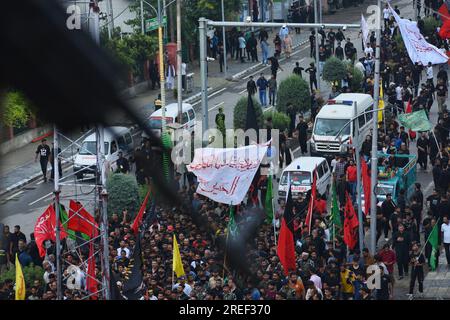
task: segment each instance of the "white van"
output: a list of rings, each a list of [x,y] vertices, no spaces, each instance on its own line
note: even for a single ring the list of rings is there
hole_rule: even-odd
[[[345,144],[349,143],[350,137],[352,137],[352,142],[356,143],[355,121],[349,123],[350,119],[355,118],[358,113],[359,139],[360,148],[365,138],[369,134],[372,127],[373,112],[367,112],[373,110],[373,99],[369,94],[351,93],[345,93],[338,96],[334,99],[328,101],[326,105],[321,108],[320,112],[316,116],[310,141],[309,142],[311,156],[318,156],[328,158],[332,158],[338,154],[346,154],[348,149]],[[339,133],[339,137],[335,136]]]
[[[116,171],[116,162],[118,158],[118,154],[119,150],[123,152],[124,157],[132,153],[134,146],[130,128],[115,126],[113,127],[104,127],[104,146],[106,162],[112,171]],[[84,174],[95,174],[97,163],[97,150],[96,133],[93,133],[84,139],[82,143],[79,151],[75,157],[74,166],[74,171],[76,174],[77,179],[82,179]]]
[[[296,159],[288,166],[283,171],[280,180],[278,190],[278,195],[280,199],[285,199],[288,191],[288,176],[290,177],[291,185],[291,191],[294,198],[301,194],[306,194],[311,189],[313,178],[313,172],[317,167],[316,186],[319,194],[323,195],[328,193],[331,180],[331,170],[326,159],[322,157],[301,157]]]
[[[193,132],[196,124],[196,114],[191,104],[186,103],[182,103],[182,128]],[[159,109],[152,113],[148,120],[151,129],[155,136],[160,137],[161,133],[162,121],[162,109]],[[165,106],[165,115],[166,123],[169,124],[178,123],[178,103],[173,103]],[[143,138],[149,138],[145,131],[141,134]]]

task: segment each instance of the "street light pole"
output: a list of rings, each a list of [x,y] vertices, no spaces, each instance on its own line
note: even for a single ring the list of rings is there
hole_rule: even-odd
[[[176,6],[177,20],[177,93],[178,111],[178,115],[179,123],[182,124],[182,76],[181,72],[182,58],[182,53],[181,30],[181,0],[177,0]]]
[[[162,127],[162,132],[161,136],[163,137],[166,127],[165,109],[166,105],[165,88],[164,59],[163,50],[164,52],[163,37],[162,25],[161,4],[161,0],[158,0],[158,28],[159,50],[159,67],[160,77],[161,99],[161,103],[162,121],[161,119]]]
[[[141,33],[144,34],[145,34],[144,16],[144,5],[143,0],[140,0],[140,5],[141,21]]]
[[[378,159],[377,155],[378,147],[378,115],[376,109],[378,109],[380,88],[380,49],[381,27],[381,0],[377,0],[378,11],[376,35],[375,69],[374,86],[374,103],[373,120],[372,143],[371,166],[371,186],[372,190],[370,208],[371,209],[370,216],[370,250],[373,256],[376,251],[376,235],[377,231],[376,224],[377,202],[376,191],[378,168],[377,169]]]
[[[227,56],[226,39],[226,35],[225,28],[223,25],[222,29],[223,47],[223,54],[224,72],[225,78],[227,78]],[[224,6],[224,0],[221,0],[222,19],[223,23],[225,21]],[[220,64],[220,61],[219,62]]]
[[[208,130],[209,118],[208,114],[207,95],[207,66],[206,38],[207,20],[204,18],[199,18],[199,27],[200,57],[201,79],[201,100],[203,116],[202,131],[202,135]]]
[[[320,79],[319,60],[319,39],[318,28],[316,25],[315,30],[315,42],[316,70],[317,88],[320,92],[321,87],[320,83]],[[321,0],[314,0],[314,20],[317,25],[318,21],[318,13],[317,2]]]

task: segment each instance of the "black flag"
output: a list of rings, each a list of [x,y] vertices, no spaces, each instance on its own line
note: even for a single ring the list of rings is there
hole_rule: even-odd
[[[142,265],[141,238],[140,233],[138,233],[133,255],[126,270],[126,274],[124,283],[123,288],[123,293],[125,297],[129,300],[138,300],[142,298],[143,294],[143,282]]]
[[[256,132],[258,138],[259,135],[259,128],[258,126],[256,112],[254,106],[254,102],[252,97],[249,93],[248,98],[248,99],[246,119],[245,132],[249,129],[254,129]],[[250,143],[246,141],[245,145],[249,145]],[[247,141],[247,136],[246,139]]]

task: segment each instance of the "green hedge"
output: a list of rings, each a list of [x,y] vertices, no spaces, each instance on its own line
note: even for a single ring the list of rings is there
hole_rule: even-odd
[[[108,215],[110,216],[114,213],[121,214],[124,209],[128,209],[128,215],[132,220],[138,211],[141,203],[140,200],[140,193],[138,185],[136,180],[134,176],[126,174],[118,173],[113,173],[107,181],[106,186],[108,193]]]
[[[29,266],[23,267],[22,266],[22,271],[24,276],[26,288],[28,289],[32,286],[34,281],[36,280],[43,281],[44,270],[41,267],[30,264]],[[14,265],[11,269],[6,272],[2,274],[0,274],[0,282],[3,282],[8,279],[12,280],[15,284],[16,275],[15,274],[15,267]]]
[[[248,97],[242,97],[237,103],[234,108],[233,115],[233,121],[234,129],[241,129],[245,130],[246,122]],[[262,108],[259,102],[254,98],[252,98],[257,118],[258,125],[260,129],[263,128],[264,121]]]
[[[356,68],[350,63],[348,65],[348,71],[351,72],[352,78],[351,84],[350,86],[351,92],[355,93],[362,92],[362,84],[364,80],[364,76],[361,71]]]
[[[339,59],[335,57],[330,57],[325,63],[323,69],[323,78],[325,81],[332,82],[339,82],[345,78],[347,73],[347,70],[345,62],[344,62]]]
[[[311,105],[309,87],[308,83],[298,75],[291,75],[280,83],[278,88],[276,109],[280,112],[286,113],[288,104],[292,103],[296,109],[297,112],[302,112],[310,110]]]

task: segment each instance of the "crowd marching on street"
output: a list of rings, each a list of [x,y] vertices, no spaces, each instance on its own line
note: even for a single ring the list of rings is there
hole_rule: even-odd
[[[432,170],[434,191],[426,198],[420,183],[415,183],[412,195],[408,197],[406,190],[401,190],[396,202],[389,193],[377,209],[377,240],[379,244],[375,254],[368,253],[368,242],[360,249],[357,239],[347,240],[345,223],[362,223],[366,234],[370,228],[370,214],[358,222],[355,214],[357,169],[353,152],[346,156],[337,156],[331,162],[334,182],[329,195],[318,196],[310,203],[315,191],[310,191],[304,196],[293,197],[288,191],[287,201],[281,200],[274,213],[274,217],[261,224],[254,237],[242,245],[248,262],[248,270],[231,270],[225,250],[218,244],[241,230],[255,215],[266,220],[268,184],[268,176],[259,176],[244,202],[234,207],[212,201],[196,192],[198,181],[192,173],[174,174],[172,187],[183,203],[178,206],[159,203],[153,194],[139,232],[134,231],[134,222],[127,208],[111,214],[108,226],[111,281],[117,292],[115,298],[132,299],[124,290],[130,280],[139,279],[139,300],[393,300],[397,282],[408,277],[410,298],[423,291],[424,274],[431,266],[433,255],[450,263],[450,143],[450,118],[446,103],[448,96],[448,64],[436,66],[412,63],[405,48],[395,41],[400,32],[390,10],[384,12],[384,25],[381,37],[381,75],[385,113],[378,132],[378,152],[388,155],[378,163],[386,168],[382,174],[394,172],[405,165],[403,156],[409,155],[411,146],[417,145],[419,170]],[[243,62],[247,59],[271,65],[271,77],[267,80],[262,73],[256,81],[251,77],[247,84],[248,93],[259,97],[262,106],[275,105],[277,93],[277,72],[281,67],[278,60],[283,51],[288,59],[292,51],[292,40],[288,27],[283,27],[271,41],[263,29],[258,36],[251,32],[245,33],[232,29],[227,40],[232,58]],[[376,37],[374,31],[361,43],[364,54],[358,57],[356,47],[341,29],[320,29],[319,60],[305,68],[296,63],[293,73],[299,75],[308,74],[312,102],[310,122],[319,111],[316,73],[322,74],[324,63],[330,57],[351,61],[364,75],[360,91],[374,95],[374,73]],[[44,275],[26,288],[26,300],[55,300],[57,288],[55,242],[47,240],[44,256],[40,255],[34,235],[25,236],[16,225],[12,230],[6,225],[3,231],[5,240],[0,249],[0,275],[13,267],[16,255],[23,268],[32,264],[44,268]],[[62,242],[62,278],[67,279],[69,266],[76,265],[81,267],[81,289],[72,289],[63,281],[63,299],[74,300],[101,295],[86,289],[89,246],[85,245],[75,250],[67,237]],[[286,142],[288,138],[298,139],[302,156],[308,153],[308,124],[303,115],[298,115],[287,106],[291,123],[289,134],[281,135],[282,167],[293,160]],[[150,168],[160,158],[147,140],[135,153],[124,171],[129,174],[135,173],[139,184],[151,185]],[[438,119],[430,132],[412,132],[399,124],[398,115],[422,110],[428,114],[437,109]],[[289,264],[280,249],[282,230],[285,224],[293,235],[294,253]],[[14,300],[14,280],[0,281],[0,300]],[[340,93],[349,92],[354,86],[350,72],[339,86],[334,86],[328,98],[332,99]],[[209,42],[212,58],[223,55],[223,44],[216,33]],[[380,287],[373,289],[367,281],[375,265],[381,278]],[[438,232],[438,245],[445,247],[445,258],[428,240],[436,225]],[[366,161],[370,159],[372,138],[369,134],[362,145],[361,154]],[[38,150],[42,166],[47,165],[50,148],[44,144]],[[447,43],[433,33],[427,40],[438,47],[448,49]],[[94,275],[100,281],[102,277],[102,262],[97,257]],[[315,58],[315,33],[310,31],[310,57]],[[174,254],[178,249],[181,262],[174,273]],[[142,258],[142,267],[138,276],[133,268]],[[334,217],[331,212],[337,204],[339,215]],[[271,58],[268,53],[271,44],[276,51]],[[258,40],[262,50],[262,58],[257,55]],[[269,118],[265,128],[272,127]],[[100,222],[97,212],[94,221]],[[310,205],[312,216],[308,217]]]

